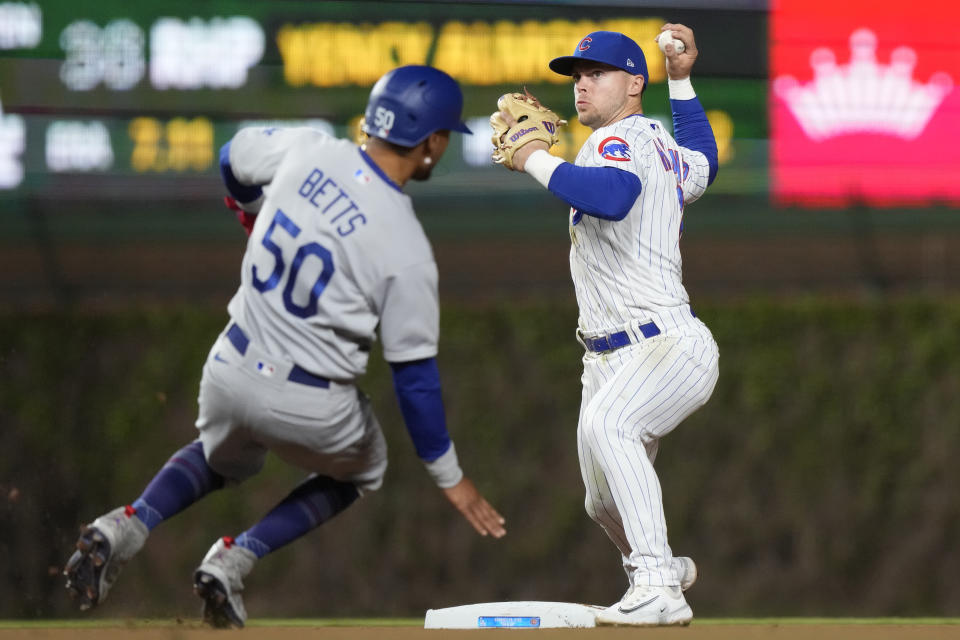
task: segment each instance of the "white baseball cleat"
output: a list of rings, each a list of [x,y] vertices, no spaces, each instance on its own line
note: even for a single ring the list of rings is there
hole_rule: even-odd
[[[242,580],[251,570],[258,557],[252,551],[234,544],[232,538],[221,538],[213,545],[196,571],[194,577],[194,591],[204,601],[202,611],[204,623],[216,628],[242,628],[247,618],[242,596],[243,586]]]
[[[696,565],[692,559],[688,557],[678,557],[674,556],[671,565],[680,581],[681,590],[685,592],[698,580],[698,570]]]
[[[71,597],[76,600],[81,610],[87,610],[103,602],[126,562],[142,548],[149,532],[142,520],[135,516],[135,509],[125,505],[97,518],[89,525],[83,527],[74,552],[68,561],[62,574],[67,578],[66,585]]]
[[[601,626],[686,626],[692,621],[692,611],[685,599],[680,588],[675,586],[671,587],[632,586],[623,597],[621,601],[599,612],[596,617],[596,625]]]

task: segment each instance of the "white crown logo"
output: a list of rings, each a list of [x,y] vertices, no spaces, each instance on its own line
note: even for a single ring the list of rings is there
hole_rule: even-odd
[[[818,141],[840,135],[854,133],[872,133],[913,139],[921,134],[944,99],[953,90],[953,79],[945,72],[934,73],[927,84],[916,83],[912,77],[917,58],[916,50],[903,45],[892,52],[890,65],[880,65],[876,59],[877,37],[870,29],[860,28],[850,35],[851,58],[848,65],[838,66],[833,51],[827,48],[816,48],[809,57],[815,79],[803,86],[793,76],[782,76],[775,79],[773,86],[774,93],[783,100],[810,138]]]

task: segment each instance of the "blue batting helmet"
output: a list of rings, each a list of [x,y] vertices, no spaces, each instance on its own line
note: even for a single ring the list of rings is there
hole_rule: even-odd
[[[410,65],[397,68],[387,73],[378,80],[371,91],[365,114],[363,130],[366,134],[406,147],[415,147],[435,131],[448,129],[465,133],[472,133],[461,120],[463,97],[458,83],[444,71],[428,66]]]

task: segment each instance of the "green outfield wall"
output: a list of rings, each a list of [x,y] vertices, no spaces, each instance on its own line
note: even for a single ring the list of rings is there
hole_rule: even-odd
[[[697,312],[714,331],[721,350],[721,377],[712,400],[665,439],[658,460],[673,551],[696,558],[703,576],[688,596],[697,615],[952,616],[960,615],[960,504],[958,500],[960,439],[960,300],[931,298],[838,300],[807,298],[786,302],[760,298],[704,305]],[[579,348],[572,338],[577,309],[565,303],[445,306],[440,361],[451,430],[466,471],[508,519],[508,536],[499,542],[476,536],[433,488],[406,435],[393,398],[389,371],[377,352],[362,386],[373,398],[392,452],[384,487],[317,531],[264,559],[246,582],[250,616],[417,616],[428,608],[482,601],[531,599],[608,603],[618,599],[626,585],[614,547],[584,513],[575,441],[579,396]],[[0,318],[0,618],[75,617],[58,574],[82,523],[117,505],[133,501],[170,453],[192,439],[201,364],[226,317],[220,312],[147,307],[138,311],[20,314],[6,310]],[[191,572],[217,535],[236,535],[264,513],[304,476],[272,458],[261,475],[238,487],[226,488],[153,531],[146,550],[132,561],[97,617],[195,617],[199,606],[191,592]]]

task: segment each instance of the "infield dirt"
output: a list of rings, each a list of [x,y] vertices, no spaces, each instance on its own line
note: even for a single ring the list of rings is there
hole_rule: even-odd
[[[546,640],[575,638],[604,640],[629,638],[687,640],[835,640],[944,640],[960,638],[960,625],[858,624],[695,624],[685,628],[632,629],[628,628],[511,630],[426,630],[415,627],[370,626],[366,627],[298,626],[252,626],[240,631],[218,631],[185,624],[159,627],[112,627],[0,629],[0,640],[75,640],[207,640],[214,638],[221,640],[234,636],[240,638],[276,638],[282,640],[404,640],[475,639],[486,634],[500,638],[511,633]]]

